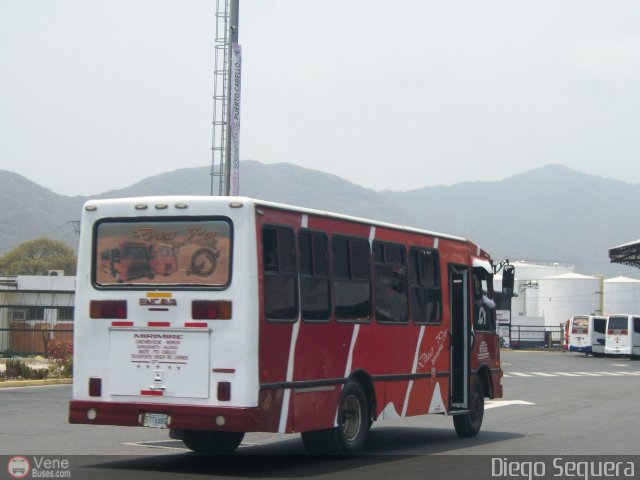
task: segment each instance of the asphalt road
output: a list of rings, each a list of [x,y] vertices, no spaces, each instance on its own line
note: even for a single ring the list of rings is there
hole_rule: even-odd
[[[489,457],[466,457],[467,465],[480,460],[486,469],[491,457],[521,455],[608,455],[631,456],[640,453],[640,415],[636,414],[640,388],[640,363],[624,358],[593,358],[578,354],[543,352],[503,352],[505,398],[487,403],[482,430],[476,439],[458,439],[450,417],[431,416],[376,422],[370,433],[364,456],[343,460],[306,457],[299,435],[248,434],[235,456],[214,459],[191,454],[177,441],[169,440],[166,431],[138,428],[71,425],[67,423],[67,404],[71,390],[69,385],[7,389],[0,389],[0,455],[48,456],[57,455],[72,459],[74,478],[201,478],[204,473],[219,478],[303,478],[307,477],[348,478],[427,478],[444,478],[461,463],[452,456],[481,455]],[[471,479],[478,469],[468,469]]]

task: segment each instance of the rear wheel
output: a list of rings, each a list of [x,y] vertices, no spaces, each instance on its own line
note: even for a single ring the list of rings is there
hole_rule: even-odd
[[[471,393],[469,413],[454,416],[453,419],[454,425],[456,432],[459,436],[464,438],[476,436],[480,431],[483,419],[484,409],[484,394],[481,382],[478,378],[474,378]]]
[[[197,430],[185,430],[183,436],[183,442],[189,449],[197,453],[208,454],[225,454],[232,453],[241,443],[244,436],[244,432],[225,432]]]
[[[358,453],[363,447],[369,427],[369,414],[368,401],[365,391],[358,382],[349,382],[344,388],[340,400],[338,415],[338,426],[331,429],[307,432],[302,432],[302,440],[308,452],[312,454],[352,455]]]

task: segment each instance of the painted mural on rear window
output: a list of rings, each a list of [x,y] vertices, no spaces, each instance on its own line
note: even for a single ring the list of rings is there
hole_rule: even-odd
[[[231,224],[225,220],[203,220],[197,221],[102,222],[96,227],[95,275],[94,279],[96,284],[104,286],[129,284],[142,285],[191,285],[224,286],[228,284],[230,276]]]

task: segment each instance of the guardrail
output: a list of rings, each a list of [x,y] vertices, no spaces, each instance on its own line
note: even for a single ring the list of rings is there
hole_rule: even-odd
[[[509,345],[512,349],[561,349],[563,341],[563,331],[562,327],[542,326],[533,326],[511,325],[511,335]]]

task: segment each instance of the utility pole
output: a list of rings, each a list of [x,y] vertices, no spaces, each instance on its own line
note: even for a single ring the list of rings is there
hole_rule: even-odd
[[[240,67],[241,57],[240,48],[238,42],[239,12],[239,0],[231,0],[230,21],[230,48],[229,77],[230,87],[228,90],[228,118],[227,127],[228,131],[226,175],[225,186],[226,184],[225,195],[238,195],[239,185],[239,138],[240,116],[240,79],[241,71]]]
[[[216,11],[216,32],[215,45],[213,131],[212,147],[211,186],[211,195],[214,195],[216,176],[218,180],[218,195],[237,195],[239,188],[239,149],[240,103],[241,51],[238,42],[239,8],[239,0],[217,0]]]

